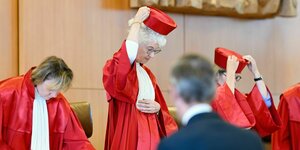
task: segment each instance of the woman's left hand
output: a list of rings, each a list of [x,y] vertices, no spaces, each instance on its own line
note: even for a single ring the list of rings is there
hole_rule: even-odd
[[[138,100],[136,105],[137,109],[141,111],[141,112],[148,113],[156,113],[160,111],[160,104],[157,102],[153,100],[148,100],[144,99],[142,100]]]
[[[257,65],[255,60],[252,56],[248,55],[246,55],[242,57],[250,62],[249,63],[247,66],[248,68],[252,73],[254,77],[255,78],[256,78],[260,77],[260,73],[259,73]]]

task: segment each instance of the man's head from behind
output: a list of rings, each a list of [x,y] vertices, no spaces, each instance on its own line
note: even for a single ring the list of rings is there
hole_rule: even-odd
[[[177,113],[180,119],[183,115],[187,109],[196,104],[203,103],[210,103],[213,98],[215,94],[216,83],[215,80],[215,74],[212,65],[208,60],[203,57],[196,55],[192,54],[188,55],[182,57],[173,68],[171,74],[171,93],[172,99],[177,109]]]

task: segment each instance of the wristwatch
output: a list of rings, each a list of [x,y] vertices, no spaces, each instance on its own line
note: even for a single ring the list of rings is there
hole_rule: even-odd
[[[259,78],[254,78],[255,83],[256,82],[262,80],[262,77],[257,77]]]

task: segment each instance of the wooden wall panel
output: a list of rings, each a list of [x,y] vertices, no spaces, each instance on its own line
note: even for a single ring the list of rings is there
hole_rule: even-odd
[[[83,88],[102,88],[101,80],[102,68],[106,59],[112,56],[112,53],[118,49],[127,32],[127,21],[131,15],[131,10],[111,10],[102,7],[98,0],[92,0],[88,1],[80,0],[73,0],[59,1],[61,0],[45,1],[29,0],[25,2],[21,0],[20,7],[20,72],[24,72],[30,68],[31,66],[39,64],[44,58],[50,55],[56,55],[65,59],[66,61],[73,70],[75,74],[74,87]],[[34,53],[34,57],[29,57],[33,55]]]
[[[300,19],[299,14],[297,18],[279,18],[275,20],[275,26],[273,35],[273,40],[272,44],[274,49],[276,49],[275,62],[274,67],[275,65],[275,73],[274,71],[275,76],[276,84],[274,88],[279,94],[289,87],[300,82],[300,65],[299,67],[300,61],[299,57],[300,55],[300,30],[298,29],[300,25]],[[300,12],[298,8],[298,15]]]
[[[1,19],[0,28],[0,80],[2,80],[9,77],[18,75],[18,51],[17,53],[18,47],[18,9],[17,11],[18,5],[17,0],[0,0],[0,21]]]

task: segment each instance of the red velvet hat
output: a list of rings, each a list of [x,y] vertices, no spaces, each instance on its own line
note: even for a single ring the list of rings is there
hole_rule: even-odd
[[[166,35],[168,34],[176,28],[177,26],[174,20],[169,16],[165,13],[160,10],[157,9],[153,7],[148,6],[150,9],[150,14],[149,16],[144,22],[145,25],[153,30],[158,33],[163,34],[161,35]]]
[[[219,66],[220,68],[225,69],[226,69],[227,60],[228,56],[234,55],[235,56],[236,56],[239,62],[239,65],[237,69],[236,73],[241,73],[244,68],[248,63],[248,61],[242,58],[243,56],[231,50],[230,50],[223,48],[216,48],[215,51],[215,56],[214,60],[215,64]]]

